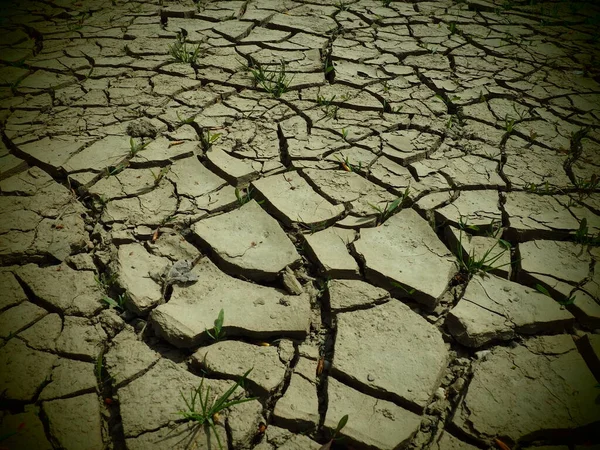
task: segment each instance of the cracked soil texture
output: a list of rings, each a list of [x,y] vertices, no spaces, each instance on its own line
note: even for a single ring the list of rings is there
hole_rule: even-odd
[[[3,0],[0,16],[0,450],[322,449],[600,449],[600,5],[594,0]],[[245,401],[205,417],[202,426],[186,417],[194,389],[209,403],[221,395]],[[233,393],[227,390],[247,376]]]

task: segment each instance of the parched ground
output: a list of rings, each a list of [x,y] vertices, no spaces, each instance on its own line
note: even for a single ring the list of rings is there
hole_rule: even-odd
[[[600,6],[595,1],[481,0],[400,1],[362,0],[130,1],[122,0],[6,0],[0,6],[0,99],[0,448],[25,450],[168,449],[325,449],[334,436],[333,449],[585,449],[600,446]],[[231,400],[252,398],[213,415],[214,428],[186,419],[194,389],[211,405],[220,394]],[[225,392],[246,374],[248,379],[233,392]],[[345,415],[348,424],[333,432]]]

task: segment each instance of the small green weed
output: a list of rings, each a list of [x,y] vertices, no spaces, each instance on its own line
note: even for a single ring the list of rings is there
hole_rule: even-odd
[[[407,294],[410,295],[414,294],[415,290],[414,288],[408,288],[403,285],[400,283],[399,283],[392,281],[391,284],[392,286],[400,289]]]
[[[154,185],[157,186],[165,175],[169,172],[170,168],[171,167],[167,166],[162,168],[158,171],[160,172],[156,173],[151,169],[149,169],[154,179]]]
[[[95,275],[94,278],[96,283],[101,290],[106,293],[114,286],[116,282],[118,277],[118,273],[113,273],[109,275],[105,273],[100,273],[99,275]]]
[[[129,142],[130,144],[129,157],[132,158],[136,156],[139,152],[149,145],[150,142],[144,143],[136,143],[133,137],[131,137]]]
[[[594,236],[594,235],[589,233],[589,229],[587,223],[587,219],[583,218],[580,222],[578,230],[576,230],[575,235],[575,242],[583,245],[587,245],[596,246],[600,245],[600,233]]]
[[[219,397],[210,402],[211,394],[210,385],[204,389],[204,382],[205,378],[203,376],[198,388],[192,391],[188,400],[182,391],[181,396],[185,403],[187,410],[178,412],[186,419],[197,422],[201,426],[207,424],[209,425],[217,440],[220,449],[223,449],[215,424],[218,418],[218,414],[222,411],[233,406],[250,401],[255,400],[255,398],[246,398],[231,400],[229,399],[238,387],[243,385],[252,369],[249,369],[242,377],[223,394]],[[197,410],[198,402],[201,409]]]
[[[189,124],[193,123],[195,118],[193,115],[189,117],[185,118],[182,118],[177,110],[176,115],[180,122],[180,125]]]
[[[169,55],[179,62],[188,64],[195,64],[200,53],[201,50],[200,43],[195,46],[190,45],[189,48],[185,38],[185,37],[178,33],[177,41],[173,44],[169,46]]]
[[[283,94],[288,91],[289,86],[294,77],[289,78],[286,73],[286,64],[282,59],[277,69],[265,69],[260,63],[254,63],[254,67],[248,67],[254,79],[256,87],[260,86],[267,92],[271,94],[276,98],[278,98]]]
[[[383,208],[377,205],[369,204],[373,209],[377,211],[377,215],[376,224],[378,226],[382,224],[396,212],[402,209],[408,201],[410,186],[408,186],[405,190],[403,194],[392,202],[386,202],[386,204]]]
[[[346,3],[342,0],[337,1],[334,6],[339,10],[337,11],[343,12],[348,10],[350,6],[351,5]]]
[[[359,161],[358,165],[355,165],[349,161],[349,157],[348,156],[344,156],[343,160],[339,155],[335,155],[335,157],[339,162],[341,166],[345,171],[350,172],[356,172],[361,170],[362,168],[362,163],[363,162]]]
[[[348,134],[348,130],[346,128],[342,128],[341,132],[343,140],[347,140]]]
[[[335,441],[339,440],[338,435],[341,430],[345,427],[348,421],[349,416],[348,415],[344,415],[340,420],[337,425],[335,430],[333,431],[331,439],[325,444],[321,446],[319,450],[330,450],[332,445]]]
[[[201,134],[201,142],[202,146],[205,151],[209,150],[216,141],[221,137],[222,133],[217,133],[211,134],[210,129],[206,129],[206,131],[202,131]]]
[[[506,114],[505,119],[505,130],[509,133],[511,133],[513,131],[515,123],[515,119]]]
[[[556,300],[558,303],[564,306],[572,305],[575,301],[576,299],[576,295],[572,295],[567,298],[565,298],[561,300]],[[539,292],[551,298],[553,298],[545,287],[539,284],[536,284],[535,289]]]
[[[577,189],[581,191],[582,194],[589,194],[591,193],[600,187],[600,177],[595,174],[588,179],[581,177],[576,177],[575,180],[574,185]]]
[[[106,303],[110,308],[113,308],[122,311],[126,310],[125,309],[125,303],[127,300],[127,293],[123,293],[125,294],[119,294],[117,298],[117,300],[115,300],[107,295],[102,296],[102,301]]]
[[[316,101],[318,105],[322,107],[326,117],[329,117],[333,119],[337,119],[337,113],[339,109],[339,106],[332,104],[337,95],[334,95],[328,99],[318,94],[317,95]]]
[[[225,310],[221,309],[217,318],[214,322],[214,326],[213,331],[206,330],[206,332],[214,341],[218,341],[225,337],[225,332],[223,331],[224,315],[224,311]]]
[[[390,7],[392,0],[382,0],[382,3],[384,7]]]
[[[238,202],[239,206],[242,206],[254,198],[253,197],[254,190],[253,188],[249,188],[244,190],[240,190],[240,189],[236,187],[235,190],[235,195]],[[261,200],[256,202],[260,205],[264,203],[264,200]]]

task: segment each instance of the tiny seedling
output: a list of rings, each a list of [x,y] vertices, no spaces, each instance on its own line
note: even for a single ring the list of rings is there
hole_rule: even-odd
[[[162,168],[158,171],[160,172],[156,173],[151,169],[149,169],[154,179],[154,185],[157,186],[165,175],[169,172],[170,168],[171,167],[167,166]]]
[[[149,145],[149,142],[145,143],[136,143],[133,137],[131,137],[130,140],[130,146],[129,157],[133,158],[134,157],[136,156],[138,152],[142,150]]]
[[[377,215],[376,224],[378,226],[382,224],[395,213],[403,208],[408,200],[410,186],[408,186],[402,195],[391,202],[386,202],[386,204],[383,208],[378,205],[369,204],[373,209],[377,211]]]
[[[509,133],[511,133],[513,131],[515,123],[515,119],[506,114],[505,119],[505,130]]]
[[[587,223],[587,219],[583,218],[580,222],[578,230],[576,230],[575,235],[575,242],[584,245],[589,245],[596,246],[600,245],[600,233],[594,236],[594,235],[589,233],[589,229]]]
[[[127,299],[127,293],[123,293],[125,294],[119,294],[117,298],[117,300],[115,300],[107,295],[102,296],[102,301],[106,303],[110,308],[113,308],[122,311],[124,311],[125,307],[125,303]]]
[[[221,137],[222,133],[216,133],[212,134],[209,129],[206,129],[206,131],[201,133],[201,139],[202,147],[206,150],[210,149],[215,142]]]
[[[115,166],[110,166],[105,169],[105,178],[109,178],[111,176],[115,176],[122,172],[127,166],[127,163],[122,163]]]
[[[393,287],[401,289],[404,292],[409,295],[410,295],[414,294],[415,290],[414,288],[410,288],[410,289],[399,283],[392,281],[391,284]]]
[[[99,275],[95,275],[94,278],[96,283],[101,290],[106,293],[114,286],[118,277],[118,273],[114,273],[108,276],[106,273],[100,273]]]
[[[194,122],[194,117],[193,115],[189,117],[185,118],[182,118],[179,113],[180,112],[176,112],[177,117],[179,120],[181,125],[188,124],[190,124]]]
[[[389,7],[392,1],[393,0],[382,0],[382,3],[384,7]]]
[[[186,38],[179,34],[176,43],[169,46],[169,53],[172,58],[179,62],[184,63],[194,64],[196,62],[201,50],[199,43],[195,46],[189,46],[185,39]]]
[[[341,0],[337,2],[336,2],[334,6],[341,12],[346,11],[349,9],[350,5]]]
[[[225,335],[225,333],[222,328],[223,328],[224,318],[224,311],[225,310],[221,309],[217,318],[214,322],[214,326],[213,331],[206,330],[206,332],[214,341],[218,341],[222,339]]]
[[[334,66],[332,61],[330,57],[326,57],[323,64],[323,68],[325,76],[329,75],[330,73],[334,71]]]
[[[348,415],[344,415],[339,421],[337,426],[335,430],[333,431],[331,439],[318,450],[330,450],[332,445],[334,442],[340,439],[338,436],[339,432],[346,426],[348,419]]]
[[[245,190],[240,190],[240,189],[236,187],[234,192],[239,205],[240,206],[242,206],[247,203],[251,200],[253,199],[253,194],[254,190],[253,188],[249,188]],[[261,201],[257,201],[258,205],[263,204],[264,200],[259,200]]]
[[[348,130],[346,128],[342,128],[341,132],[342,134],[342,138],[345,140],[347,140],[348,134]]]
[[[256,87],[260,86],[267,92],[278,98],[283,94],[288,91],[289,86],[294,77],[289,78],[286,72],[286,66],[285,61],[281,60],[277,69],[266,69],[260,64],[255,62],[253,67],[246,66],[253,76]]]
[[[219,397],[214,399],[211,404],[210,398],[211,396],[211,390],[209,385],[204,390],[204,383],[205,379],[203,376],[198,389],[193,389],[188,400],[182,391],[181,396],[185,403],[187,410],[178,412],[186,419],[197,422],[200,426],[208,424],[216,437],[219,448],[223,449],[221,441],[215,425],[218,420],[218,414],[226,409],[239,404],[254,400],[256,398],[245,398],[230,400],[230,398],[238,387],[243,385],[252,369],[248,369],[242,377],[223,394]],[[199,405],[200,409],[196,410]]]
[[[557,300],[558,303],[564,306],[572,305],[575,301],[576,299],[576,295],[572,295],[567,298],[565,298],[562,300]],[[535,289],[539,292],[551,298],[553,298],[545,287],[539,284],[536,284]]]
[[[338,161],[343,169],[348,172],[353,172],[360,171],[362,168],[362,163],[360,160],[357,166],[355,165],[350,162],[348,156],[344,156],[343,160],[339,155],[335,155],[335,157]]]

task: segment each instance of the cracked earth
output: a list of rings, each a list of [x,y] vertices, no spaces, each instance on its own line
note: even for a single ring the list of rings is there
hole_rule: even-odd
[[[0,449],[217,449],[257,449],[326,449],[334,434],[333,449],[582,449],[600,446],[600,7],[592,1],[456,0],[423,1],[333,0],[158,1],[90,0],[4,1],[0,15],[0,124]],[[199,426],[180,415],[193,388],[221,394],[252,369],[231,399],[252,398],[213,416],[215,427]],[[349,422],[335,435],[334,430],[346,414]]]

